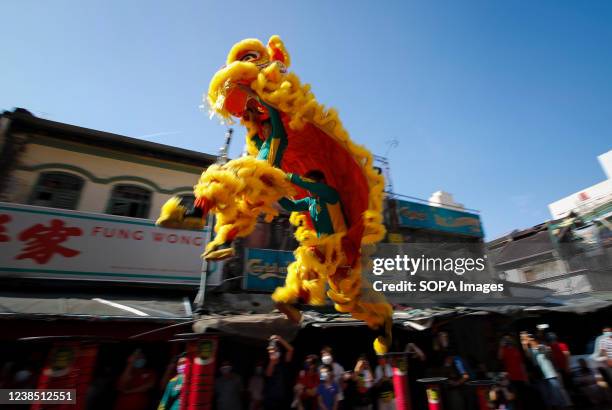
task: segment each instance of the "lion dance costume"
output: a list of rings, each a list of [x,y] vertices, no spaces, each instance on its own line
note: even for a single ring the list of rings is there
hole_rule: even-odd
[[[230,51],[225,66],[214,74],[206,97],[212,112],[230,123],[237,118],[247,129],[247,156],[211,166],[204,172],[194,190],[200,215],[210,212],[216,214],[215,239],[208,244],[204,256],[208,259],[218,259],[233,255],[233,249],[227,246],[236,238],[248,236],[253,230],[260,214],[269,222],[278,214],[278,204],[293,212],[289,221],[297,227],[295,235],[300,245],[294,252],[296,261],[289,265],[285,285],[275,290],[272,297],[282,311],[296,321],[302,315],[293,305],[297,303],[324,305],[327,295],[334,303],[336,310],[349,313],[381,333],[374,342],[374,349],[379,354],[386,353],[391,340],[392,308],[362,277],[362,249],[381,240],[385,232],[382,222],[383,177],[372,167],[372,155],[364,148],[353,143],[334,109],[324,108],[315,98],[308,85],[302,84],[297,76],[287,70],[290,65],[290,58],[279,36],[272,36],[266,46],[257,39],[246,39],[234,45]],[[177,199],[171,199],[163,208],[158,224],[173,227],[194,227],[186,216],[186,210]],[[318,180],[303,178],[310,175],[317,175]]]

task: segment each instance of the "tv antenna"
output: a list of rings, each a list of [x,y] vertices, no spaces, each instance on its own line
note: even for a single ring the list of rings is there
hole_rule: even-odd
[[[396,139],[392,139],[385,142],[387,148],[384,156],[374,155],[374,165],[385,178],[385,192],[389,198],[392,198],[394,194],[392,179],[391,177],[390,164],[388,156],[391,150],[397,148],[399,145],[399,141]]]

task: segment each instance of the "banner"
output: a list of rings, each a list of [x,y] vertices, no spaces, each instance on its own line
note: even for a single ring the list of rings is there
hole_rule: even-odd
[[[42,410],[47,408],[51,408],[59,410],[84,410],[86,406],[87,391],[91,382],[98,351],[98,345],[94,343],[76,342],[55,342],[49,354],[37,384],[37,389],[76,389],[76,404],[71,403],[53,404],[36,403],[31,406],[31,410]]]
[[[295,260],[293,253],[289,251],[285,251],[266,249],[247,248],[245,251],[245,262],[243,286],[244,290],[273,291],[278,287],[283,285],[287,272],[287,266]]]
[[[216,359],[218,347],[218,341],[217,337],[203,335],[200,339],[187,342],[187,367],[185,375],[186,381],[182,388],[180,410],[195,410],[212,409],[213,405],[213,400],[215,380]]]
[[[407,227],[427,229],[478,237],[484,237],[479,215],[463,211],[434,206],[409,201],[397,200],[397,211],[400,226]]]
[[[162,283],[199,285],[202,268],[201,252],[206,244],[207,231],[174,230],[156,227],[153,221],[149,220],[15,204],[0,203],[0,276],[5,277],[23,277],[53,279],[95,280],[121,282]]]

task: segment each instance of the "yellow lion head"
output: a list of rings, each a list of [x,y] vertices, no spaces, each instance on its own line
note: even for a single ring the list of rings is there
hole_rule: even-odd
[[[207,100],[212,112],[227,120],[231,120],[231,117],[242,117],[250,94],[254,92],[253,84],[261,73],[265,76],[266,83],[279,83],[287,72],[290,62],[290,58],[280,37],[273,34],[266,47],[259,39],[245,39],[234,45],[231,49],[227,57],[225,66],[216,72],[210,83],[207,96]]]

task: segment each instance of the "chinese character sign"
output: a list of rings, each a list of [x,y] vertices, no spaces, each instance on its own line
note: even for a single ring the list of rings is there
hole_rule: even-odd
[[[10,236],[7,233],[7,229],[5,225],[5,224],[9,223],[11,219],[10,215],[6,214],[0,214],[0,242],[7,242],[10,240]]]
[[[0,203],[0,275],[24,277],[114,281],[127,282],[198,284],[202,269],[201,253],[205,245],[206,232],[158,228],[149,220],[63,210],[23,205]]]
[[[48,227],[42,224],[37,224],[23,231],[19,236],[19,240],[27,243],[22,252],[15,258],[20,259],[31,258],[39,264],[46,264],[55,253],[68,258],[80,254],[80,251],[68,248],[61,245],[64,242],[71,236],[82,236],[82,230],[77,227],[70,227],[66,226],[64,221],[57,219],[52,219]]]

